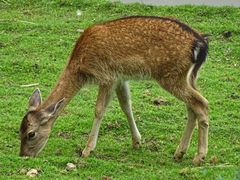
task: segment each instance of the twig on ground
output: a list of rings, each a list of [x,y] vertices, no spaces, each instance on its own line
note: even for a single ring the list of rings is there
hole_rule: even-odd
[[[31,83],[33,84],[20,85],[20,87],[29,87],[38,86],[40,84],[38,83]]]
[[[233,167],[235,166],[227,163],[226,164],[222,164],[211,166],[213,165],[207,166],[201,166],[203,167],[199,166],[201,167],[195,167],[190,169],[193,170],[202,169],[207,167],[208,168],[226,168]]]
[[[21,20],[16,20],[16,21],[29,24],[37,25],[38,24],[33,22]]]
[[[14,21],[24,23],[35,25],[39,25],[38,24],[33,22],[23,20],[13,19],[15,20],[5,19],[0,19],[1,22],[8,21],[12,23],[12,21]]]

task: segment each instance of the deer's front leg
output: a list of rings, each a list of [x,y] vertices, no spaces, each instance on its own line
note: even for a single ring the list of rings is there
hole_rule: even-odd
[[[141,136],[135,122],[133,115],[131,102],[130,93],[129,87],[127,82],[119,82],[119,84],[117,86],[116,91],[117,95],[121,108],[125,114],[127,118],[130,128],[131,133],[132,135],[132,139],[133,147],[135,148],[139,148],[141,143]]]
[[[93,151],[96,146],[98,135],[102,118],[108,104],[111,98],[113,86],[111,83],[111,85],[107,84],[109,85],[100,85],[97,99],[96,103],[95,116],[93,124],[89,137],[88,141],[86,146],[82,152],[82,156],[85,157],[89,156],[91,151]]]

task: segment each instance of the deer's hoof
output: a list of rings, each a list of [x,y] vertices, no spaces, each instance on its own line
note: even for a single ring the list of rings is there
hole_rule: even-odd
[[[141,146],[141,142],[139,141],[135,141],[137,142],[133,142],[133,148],[136,149],[140,149]]]
[[[84,148],[84,150],[82,152],[81,156],[85,158],[89,156],[91,152],[92,151],[88,148]]]
[[[193,164],[196,166],[200,166],[204,163],[204,159],[205,157],[201,155],[196,155],[193,160]]]
[[[180,152],[176,151],[173,158],[174,158],[174,160],[178,162],[179,161],[181,161],[185,153],[184,152]]]

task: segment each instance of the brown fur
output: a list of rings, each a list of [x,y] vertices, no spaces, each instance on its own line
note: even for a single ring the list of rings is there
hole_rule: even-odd
[[[177,24],[167,20],[146,18],[129,18],[93,26],[87,29],[81,37],[76,46],[72,55],[69,65],[73,64],[74,68],[77,68],[80,72],[88,74],[100,81],[111,81],[118,78],[119,75],[136,76],[151,76],[156,79],[167,77],[171,72],[177,75],[182,73],[186,74],[192,64],[191,61],[192,53],[191,49],[193,44],[196,39],[193,35],[183,29]]]
[[[199,146],[198,153],[194,160],[196,164],[201,163],[207,152],[207,134],[208,130],[207,105],[207,101],[199,94],[194,85],[196,76],[192,76],[190,70],[196,64],[198,64],[195,74],[206,57],[200,58],[194,58],[194,50],[199,44],[200,53],[207,53],[203,47],[208,47],[202,35],[185,24],[175,19],[170,18],[150,17],[137,17],[128,17],[92,26],[85,30],[77,42],[72,53],[69,61],[57,84],[45,102],[36,109],[37,112],[42,111],[52,103],[57,103],[60,99],[65,98],[65,106],[76,93],[83,85],[89,82],[97,82],[99,85],[99,93],[96,105],[95,121],[86,147],[82,155],[87,156],[95,147],[100,124],[104,112],[111,97],[112,91],[116,89],[120,104],[129,121],[134,143],[139,145],[140,135],[138,131],[132,114],[130,98],[128,87],[125,81],[132,78],[153,78],[165,89],[181,100],[185,102],[187,106],[189,114],[188,124],[179,146],[175,154],[175,159],[180,159],[186,151],[189,143],[196,119],[198,119],[199,127]],[[21,131],[29,131],[24,127]],[[52,122],[57,118],[54,116]],[[53,126],[51,122],[49,126]]]

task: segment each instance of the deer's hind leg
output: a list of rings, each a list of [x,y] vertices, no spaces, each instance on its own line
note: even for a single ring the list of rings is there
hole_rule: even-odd
[[[116,88],[116,93],[122,110],[126,116],[129,124],[132,137],[132,141],[134,149],[135,148],[139,148],[141,142],[141,136],[136,125],[133,115],[132,111],[132,107],[131,102],[130,93],[129,89],[128,84],[126,81],[122,81],[120,82],[119,82]]]
[[[188,117],[187,124],[184,130],[180,143],[177,148],[174,155],[174,159],[177,160],[177,161],[182,159],[185,153],[186,153],[189,146],[192,134],[194,129],[196,125],[196,114],[194,112],[191,107],[185,106],[187,107],[187,111]]]
[[[180,143],[175,153],[175,158],[178,159],[182,158],[187,149],[188,148],[192,133],[195,126],[196,120],[198,121],[198,150],[197,154],[194,159],[193,162],[196,166],[202,163],[207,153],[208,149],[208,127],[209,123],[208,118],[208,102],[193,86],[189,84],[186,78],[178,79],[177,80],[175,75],[175,78],[170,79],[166,80],[166,79],[160,81],[160,84],[167,90],[179,99],[185,102],[188,112],[188,121],[185,129]]]

